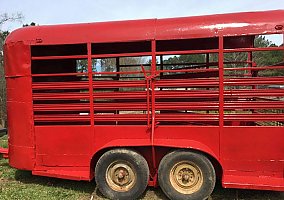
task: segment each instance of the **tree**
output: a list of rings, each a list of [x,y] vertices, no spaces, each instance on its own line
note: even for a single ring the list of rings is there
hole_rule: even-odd
[[[253,60],[257,65],[258,66],[268,66],[278,64],[282,62],[283,62],[283,52],[281,51],[259,51],[253,53]],[[277,45],[266,39],[265,38],[264,36],[260,36],[255,39],[255,46],[258,47],[277,47]],[[259,75],[262,76],[284,76],[284,70],[282,69],[280,70],[267,70],[259,72]],[[283,43],[282,45],[279,46],[283,46]]]
[[[123,67],[119,70],[124,71],[141,71],[141,67],[140,66],[134,67],[135,66],[127,67],[127,65],[138,65],[142,63],[143,63],[144,59],[140,57],[123,57],[119,59],[119,65],[123,65],[126,67]],[[101,71],[104,72],[115,72],[116,70],[116,59],[114,58],[108,58],[104,59],[98,59],[99,66],[101,67]]]
[[[4,23],[11,22],[20,21],[24,18],[22,14],[21,13],[17,13],[11,14],[10,15],[7,13],[4,13],[0,14],[0,29],[1,27]]]
[[[5,32],[0,31],[0,124],[1,124],[0,126],[5,127],[5,122],[7,118],[6,115],[6,84],[4,74],[4,62],[3,47],[4,41],[7,36],[10,33],[6,31]]]
[[[1,126],[5,127],[7,119],[6,108],[6,84],[4,74],[4,60],[3,47],[5,39],[8,36],[9,32],[7,31],[2,30],[2,25],[9,22],[21,21],[23,19],[23,15],[20,13],[12,14],[2,13],[4,14],[0,14],[0,126]]]
[[[165,63],[163,64],[169,64],[182,63],[180,64],[193,63],[190,65],[196,65],[198,63],[204,63],[205,61],[205,55],[203,54],[195,54],[193,55],[183,55],[171,57],[163,62]],[[179,68],[177,67],[179,66],[174,65],[173,65],[168,68],[173,69]]]
[[[75,70],[79,73],[84,73],[88,72],[88,60],[86,59],[82,60],[77,60],[77,65],[76,63],[77,69]],[[96,59],[92,59],[92,72],[97,72],[96,65],[97,65],[97,61]]]
[[[253,61],[259,66],[269,66],[277,64],[283,62],[283,51],[258,51],[253,53]],[[174,69],[180,68],[174,63],[205,63],[205,54],[195,54],[193,55],[185,55],[175,56],[171,57],[164,61],[165,64],[172,64],[167,68]],[[233,53],[228,53],[224,54],[224,62],[247,61],[247,53],[243,52],[235,52]],[[276,47],[278,46],[265,38],[265,36],[257,36],[254,41],[254,47]],[[262,75],[271,76],[284,75],[284,70],[266,70],[258,74]],[[210,62],[218,62],[218,54],[210,54]],[[225,67],[243,67],[243,64],[226,64]],[[226,71],[226,73],[235,73],[230,71]],[[237,72],[242,74],[242,71]]]
[[[29,23],[31,24],[23,24],[23,27],[34,26],[36,26],[36,23],[34,22]]]

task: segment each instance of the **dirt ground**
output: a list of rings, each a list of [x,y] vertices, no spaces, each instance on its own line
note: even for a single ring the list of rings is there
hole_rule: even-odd
[[[284,200],[284,192],[266,191],[251,190],[229,189],[225,189],[223,188],[219,185],[217,185],[211,196],[210,196],[208,200]],[[168,199],[163,193],[160,188],[148,188],[146,192],[143,195],[140,200],[168,200]],[[105,200],[100,192],[96,189],[94,193],[92,195],[91,199],[96,200]]]

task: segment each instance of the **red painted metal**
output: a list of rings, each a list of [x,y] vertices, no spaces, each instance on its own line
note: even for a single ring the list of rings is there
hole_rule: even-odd
[[[86,37],[90,41],[100,43],[108,42],[135,41],[148,41],[155,38],[157,40],[167,40],[187,38],[197,38],[216,37],[218,32],[222,32],[222,35],[233,36],[244,34],[256,34],[281,32],[283,30],[276,30],[274,26],[283,24],[283,10],[278,10],[276,11],[243,13],[225,14],[206,16],[190,17],[166,19],[133,20],[129,21],[105,22],[90,24],[77,24],[67,25],[45,26],[27,27],[14,31],[7,40],[7,42],[17,41],[19,37],[24,41],[30,41],[35,44],[63,44],[86,43]],[[37,39],[41,39],[41,43],[37,43]],[[54,28],[56,28],[57,32],[54,32]],[[68,35],[64,34],[68,31]],[[53,34],[53,38],[49,36]]]
[[[15,31],[8,36],[5,45],[5,69],[7,84],[7,99],[9,134],[9,161],[11,166],[20,169],[31,170],[33,174],[38,175],[79,180],[92,180],[94,164],[101,153],[111,148],[122,147],[131,147],[138,151],[146,158],[151,172],[149,185],[157,187],[157,168],[162,157],[172,149],[181,148],[192,149],[203,152],[220,165],[222,172],[222,183],[224,187],[277,190],[284,191],[284,126],[284,113],[283,90],[277,86],[284,85],[284,76],[257,76],[267,70],[284,70],[283,62],[270,66],[258,66],[253,61],[253,51],[283,51],[283,47],[260,48],[252,46],[254,36],[265,34],[284,34],[279,25],[284,25],[284,10],[274,11],[166,19],[158,19],[67,25],[27,27]],[[165,55],[184,55],[204,55],[204,62],[172,63],[165,62]],[[94,71],[93,59],[115,58],[116,70],[102,71]],[[248,60],[225,61],[225,53],[248,52]],[[121,60],[127,57],[143,57],[150,57],[152,62],[122,64]],[[85,71],[78,70],[80,59],[87,63]]]
[[[88,64],[87,68],[88,68],[89,90],[90,105],[89,106],[89,113],[91,120],[91,124],[93,128],[94,122],[94,96],[93,92],[94,94],[93,86],[94,88],[93,81],[92,65],[91,52],[91,43],[89,43],[87,44],[88,60]],[[93,133],[93,129],[92,127],[92,131]]]
[[[0,156],[2,153],[3,157],[4,158],[8,158],[8,149],[6,148],[0,148]]]
[[[156,183],[157,175],[157,171],[158,169],[156,157],[155,143],[154,138],[155,140],[155,136],[156,120],[156,106],[155,108],[156,101],[155,92],[156,84],[155,86],[156,80],[155,81],[156,75],[156,41],[154,40],[152,40],[151,45],[152,49],[151,66],[151,76],[148,78],[150,78],[151,92],[151,113],[152,117],[151,122],[151,145],[152,149],[151,154],[152,152],[152,157],[154,176],[151,177],[153,178]]]

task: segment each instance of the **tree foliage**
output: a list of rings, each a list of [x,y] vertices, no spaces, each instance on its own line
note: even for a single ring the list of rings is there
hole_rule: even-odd
[[[266,66],[275,65],[283,63],[283,51],[259,51],[253,53],[253,60],[257,65],[258,66]],[[277,47],[277,45],[266,39],[265,38],[264,36],[259,36],[261,37],[256,38],[255,42],[255,46],[258,47]],[[284,69],[279,69],[281,70],[267,70],[259,72],[259,75],[262,76],[284,76]],[[279,46],[283,46],[283,43],[282,45]]]
[[[24,18],[22,14],[23,13],[16,13],[10,14],[6,13],[2,13],[1,15],[0,13],[0,27],[5,23],[9,22],[20,21]]]
[[[205,61],[205,55],[203,54],[195,54],[193,55],[185,55],[175,56],[171,57],[164,61],[165,64],[184,63],[182,64],[189,63],[204,63]]]
[[[257,51],[253,53],[253,62],[255,62],[257,66],[268,66],[275,65],[279,63],[283,62],[283,51]],[[164,61],[165,64],[173,64],[168,67],[171,69],[175,69],[180,67],[174,64],[177,63],[189,63],[191,64],[187,66],[195,66],[191,63],[205,63],[206,59],[205,54],[195,54],[191,55],[185,55],[175,56],[171,57]],[[224,62],[246,61],[248,57],[247,53],[243,52],[236,52],[232,53],[224,53]],[[258,36],[255,38],[254,45],[256,47],[276,47],[278,46],[264,37],[266,36]],[[284,75],[284,70],[266,70],[258,74],[266,76],[275,76]],[[210,54],[210,62],[218,62],[218,54]],[[234,64],[226,64],[225,67],[244,67],[244,64]]]
[[[116,58],[107,58],[103,59],[92,59],[92,71],[95,72],[114,72],[117,70],[116,67]],[[142,58],[134,57],[124,57],[119,59],[119,64],[122,65],[136,65],[140,64],[143,60]],[[87,60],[86,59],[84,60],[78,60],[77,63],[77,72],[87,72],[88,64]],[[137,71],[139,67],[131,67],[131,71]],[[125,67],[124,66],[124,71],[125,71],[129,68]]]
[[[6,84],[4,72],[4,60],[3,47],[4,41],[9,32],[6,31],[4,32],[0,31],[0,122],[1,126],[5,127],[5,123],[7,119],[6,108]]]

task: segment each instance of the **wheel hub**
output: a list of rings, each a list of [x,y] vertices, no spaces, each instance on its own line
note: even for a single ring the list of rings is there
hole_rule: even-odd
[[[173,166],[170,172],[170,181],[173,187],[179,192],[185,194],[191,194],[197,191],[201,188],[203,181],[203,176],[199,167],[187,161],[183,161],[178,163]]]
[[[108,184],[113,190],[123,192],[129,191],[134,185],[136,181],[137,177],[136,178],[136,173],[133,168],[129,163],[122,161],[119,161],[115,162],[110,165],[109,166],[106,172],[106,180]]]

